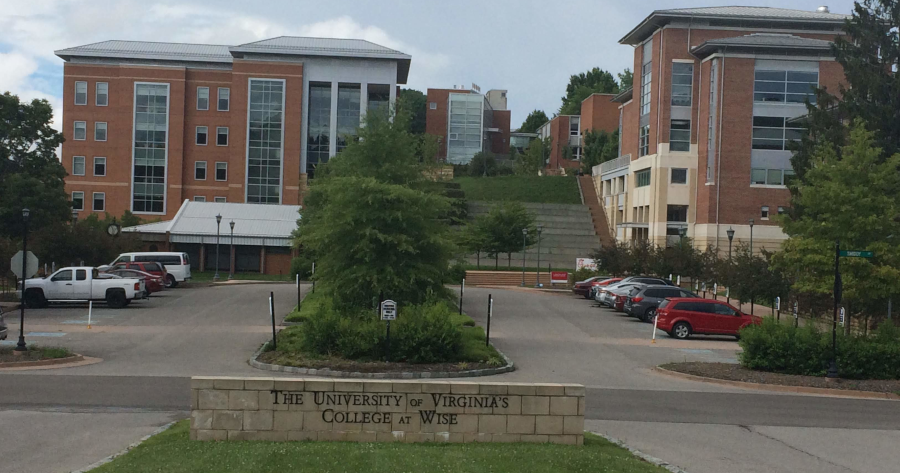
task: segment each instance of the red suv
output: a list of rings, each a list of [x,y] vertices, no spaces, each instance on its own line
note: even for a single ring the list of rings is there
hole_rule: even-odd
[[[669,298],[662,302],[657,311],[657,327],[665,331],[674,338],[681,339],[686,339],[694,334],[729,335],[737,336],[740,329],[750,324],[761,324],[762,318],[742,313],[729,304],[719,301],[704,299],[700,300],[691,298]]]

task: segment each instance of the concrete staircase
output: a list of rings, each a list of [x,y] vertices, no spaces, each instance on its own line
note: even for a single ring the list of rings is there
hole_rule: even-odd
[[[600,239],[596,232],[590,209],[584,205],[521,203],[536,216],[536,222],[543,225],[540,248],[540,264],[545,270],[549,262],[553,269],[566,270],[575,270],[576,258],[588,257],[599,247]],[[467,204],[469,211],[468,218],[473,219],[480,215],[488,212],[496,203],[471,201]],[[526,250],[525,263],[526,267],[533,268],[538,266],[537,246],[536,244]],[[481,255],[481,268],[487,270],[494,268],[494,259]],[[522,267],[522,253],[512,253],[512,267]],[[501,268],[507,266],[507,254],[501,254],[499,259]],[[476,264],[476,255],[470,255],[466,260],[471,264]]]
[[[587,175],[583,175],[578,177],[584,204],[589,208],[595,231],[603,245],[610,245],[614,244],[614,239],[611,235],[607,218],[605,212],[595,188],[593,178]]]

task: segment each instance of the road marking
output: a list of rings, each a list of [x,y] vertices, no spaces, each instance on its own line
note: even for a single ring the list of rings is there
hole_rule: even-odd
[[[62,337],[68,334],[67,333],[61,332],[29,332],[24,335],[27,337]]]

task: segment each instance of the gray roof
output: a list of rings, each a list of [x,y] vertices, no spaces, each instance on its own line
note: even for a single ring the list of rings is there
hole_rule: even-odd
[[[264,240],[266,246],[291,246],[291,234],[297,227],[300,205],[279,205],[232,203],[198,202],[185,200],[173,220],[147,224],[124,228],[122,232],[129,232],[149,234],[170,234],[171,242],[194,243],[215,243],[217,228],[215,216],[222,215],[220,242],[230,243],[230,222],[234,220],[234,244],[239,245],[262,245]]]
[[[657,10],[648,15],[642,22],[624,36],[619,42],[623,44],[639,44],[658,28],[668,23],[673,19],[705,19],[732,20],[738,23],[742,21],[760,21],[780,23],[787,23],[785,29],[791,29],[791,25],[804,24],[820,25],[822,30],[830,30],[843,24],[850,16],[843,14],[781,8],[750,6],[725,6],[721,7],[706,7]]]
[[[632,99],[633,95],[633,87],[629,87],[618,94],[612,97],[611,101],[616,102],[623,103],[627,102]]]
[[[724,38],[707,41],[693,48],[692,52],[701,57],[706,54],[726,47],[745,50],[754,49],[786,50],[784,49],[830,52],[832,42],[823,40],[806,38],[786,34],[756,33],[743,36],[728,38]]]
[[[283,36],[235,46],[229,49],[233,52],[248,52],[311,55],[338,56],[365,56],[398,59],[410,59],[410,56],[398,51],[365,40],[355,39],[348,39]]]
[[[68,60],[72,57],[94,57],[140,59],[185,61],[196,62],[217,62],[232,63],[232,57],[228,46],[199,44],[111,40],[55,51],[55,54],[63,59]]]

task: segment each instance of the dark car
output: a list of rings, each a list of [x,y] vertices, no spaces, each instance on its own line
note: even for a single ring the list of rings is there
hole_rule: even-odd
[[[610,285],[621,280],[621,278],[609,278],[605,276],[594,276],[596,277],[589,278],[583,281],[576,282],[573,288],[573,294],[580,295],[586,298],[591,298],[593,289],[599,287]]]
[[[761,324],[762,318],[742,313],[726,302],[706,299],[682,298],[665,299],[658,307],[656,323],[658,328],[666,332],[674,338],[685,339],[694,334],[726,335],[739,336],[739,329],[751,324]]]
[[[698,298],[697,295],[687,290],[676,287],[664,285],[650,285],[643,286],[637,291],[630,294],[624,304],[624,312],[629,315],[634,316],[645,322],[652,322],[656,315],[656,311],[661,302],[667,298]]]
[[[162,291],[165,285],[165,279],[161,276],[156,275],[134,269],[123,269],[115,267],[106,273],[111,274],[125,278],[132,278],[143,279],[145,283],[145,295],[148,296],[153,293]]]

